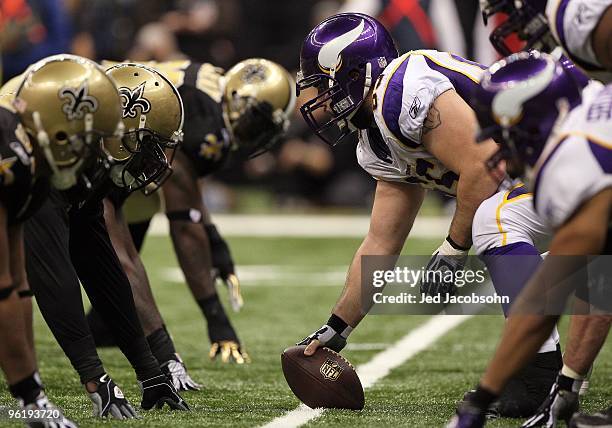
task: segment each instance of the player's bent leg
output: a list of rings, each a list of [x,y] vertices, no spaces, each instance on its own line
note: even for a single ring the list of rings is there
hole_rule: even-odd
[[[64,206],[56,199],[49,199],[41,208],[26,224],[24,232],[26,255],[26,267],[30,286],[35,293],[40,311],[56,339],[78,374],[92,402],[95,416],[129,418],[131,413],[109,413],[112,404],[125,399],[121,397],[115,397],[113,392],[104,388],[100,389],[98,379],[108,376],[98,356],[93,339],[87,327],[82,302],[79,280],[70,259],[68,239],[69,235],[68,218]]]
[[[0,288],[0,364],[9,385],[13,384],[31,375],[36,369],[35,361],[26,337],[26,330],[22,310],[17,293],[13,287]]]
[[[474,219],[473,230],[473,240],[476,252],[484,262],[490,274],[496,293],[509,298],[510,303],[502,306],[506,317],[511,306],[529,279],[539,267],[542,261],[539,250],[534,246],[534,241],[542,239],[546,234],[546,229],[538,220],[531,206],[532,202],[531,196],[520,186],[496,194],[484,201],[478,209]],[[497,401],[489,409],[489,413],[505,417],[527,417],[533,415],[547,396],[562,365],[561,353],[558,343],[558,334],[555,329],[532,362],[510,380]]]
[[[161,328],[164,323],[152,293],[148,277],[138,253],[134,247],[127,225],[124,219],[121,207],[117,207],[111,202],[109,198],[104,199],[104,217],[109,236],[116,252],[122,267],[129,280],[131,287],[138,315],[145,335],[148,335]]]
[[[77,372],[83,385],[92,379],[102,376],[105,371],[96,351],[95,344],[86,323],[78,277],[72,265],[68,249],[68,238],[69,234],[68,219],[63,205],[56,199],[48,199],[34,216],[26,222],[24,232],[26,256],[26,268],[30,286],[36,297],[41,312],[52,333]]]
[[[113,247],[104,222],[102,203],[80,208],[70,213],[70,256],[91,302],[99,311],[115,335],[119,347],[134,368],[143,394],[141,407],[146,410],[156,407],[161,408],[165,403],[175,410],[188,410],[188,406],[177,392],[172,383],[161,370],[160,365],[153,355],[146,340],[137,314],[129,281],[123,270]]]
[[[176,351],[174,344],[165,326],[161,315],[154,299],[147,273],[132,240],[121,206],[115,206],[108,197],[104,202],[104,217],[111,240],[124,270],[129,279],[133,294],[137,312],[145,333],[147,342],[153,354],[159,363],[163,371],[172,381],[177,390],[197,390],[201,387],[188,374],[184,363]],[[97,324],[103,334],[108,330],[102,321]]]

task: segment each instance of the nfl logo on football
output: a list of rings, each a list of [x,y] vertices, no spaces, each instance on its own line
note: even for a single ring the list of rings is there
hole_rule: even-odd
[[[320,366],[320,372],[324,378],[330,381],[336,381],[339,377],[343,369],[337,362],[330,360],[332,359],[328,359]]]

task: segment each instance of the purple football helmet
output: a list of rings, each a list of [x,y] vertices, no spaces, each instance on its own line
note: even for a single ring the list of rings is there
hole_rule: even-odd
[[[495,63],[485,72],[478,87],[473,95],[471,104],[475,111],[480,125],[479,142],[492,138],[500,145],[500,149],[488,160],[488,167],[493,170],[503,158],[507,161],[507,171],[511,177],[523,176],[525,164],[534,166],[560,115],[579,104],[581,100],[581,92],[587,81],[570,61],[537,51],[515,53]]]
[[[542,51],[551,52],[557,45],[549,27],[545,12],[547,0],[479,0],[485,25],[490,17],[499,13],[507,15],[507,19],[493,30],[490,36],[491,43],[501,55],[507,56],[514,53],[505,41],[509,35],[515,34],[526,43],[524,50],[536,49]]]
[[[355,135],[356,129],[350,122],[377,79],[389,62],[398,57],[398,52],[391,36],[382,24],[370,16],[357,13],[344,13],[331,16],[315,27],[306,38],[302,46],[300,60],[300,69],[296,81],[298,96],[301,91],[311,88],[317,89],[317,95],[304,103],[300,110],[305,120],[317,135],[330,145],[334,145]]]

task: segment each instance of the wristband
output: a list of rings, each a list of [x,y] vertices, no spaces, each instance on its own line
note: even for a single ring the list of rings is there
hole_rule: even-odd
[[[460,245],[455,242],[450,236],[450,233],[446,238],[446,240],[454,249],[467,252],[468,251],[470,250],[471,246],[467,247],[467,248]]]
[[[332,313],[328,321],[327,320],[327,325],[333,329],[341,336],[346,340],[352,331],[354,329],[350,326],[338,316]]]

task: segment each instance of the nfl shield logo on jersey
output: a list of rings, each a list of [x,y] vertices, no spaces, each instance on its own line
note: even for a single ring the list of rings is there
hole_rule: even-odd
[[[332,359],[328,359],[320,366],[320,372],[324,378],[330,381],[336,381],[339,377],[343,370],[343,369],[337,362],[330,360]]]

